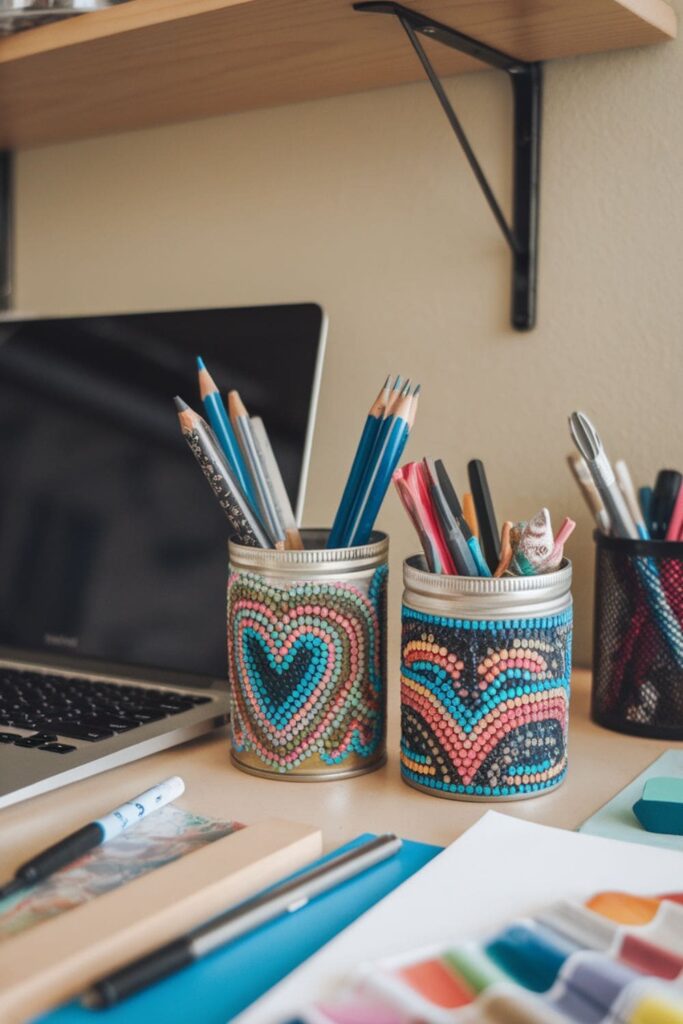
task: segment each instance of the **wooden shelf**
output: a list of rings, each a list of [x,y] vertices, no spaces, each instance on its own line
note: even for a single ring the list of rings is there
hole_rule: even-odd
[[[396,20],[352,11],[351,0],[131,0],[106,11],[82,16],[0,40],[0,147],[14,149],[365,90],[422,79],[423,73]],[[522,60],[541,60],[656,43],[676,36],[676,17],[665,0],[424,0],[414,3],[405,4]],[[434,63],[442,76],[478,69],[477,62],[441,47],[432,47]]]

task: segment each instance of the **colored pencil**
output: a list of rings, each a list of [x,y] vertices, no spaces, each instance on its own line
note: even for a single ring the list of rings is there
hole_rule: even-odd
[[[238,443],[217,386],[206,367],[201,356],[197,356],[197,361],[200,396],[212,428],[244,495],[248,498],[254,509],[256,509],[256,496]]]
[[[472,532],[464,514],[454,487],[442,460],[436,460],[434,464],[441,488],[447,503],[460,528],[470,553],[471,561],[468,565],[467,575],[475,576],[480,575],[485,577],[490,575],[490,571],[481,551],[478,539]]]
[[[263,523],[274,544],[284,543],[286,536],[284,526],[280,521],[261,460],[259,456],[249,415],[238,391],[232,389],[228,394],[228,410],[233,429],[238,438],[248,469],[255,486],[258,508]]]
[[[182,433],[220,504],[238,541],[247,546],[272,547],[271,543],[231,471],[217,438],[206,422],[177,395],[175,401]]]
[[[393,473],[404,450],[416,412],[419,390],[419,385],[411,396],[407,391],[407,384],[392,409],[392,424],[379,451],[377,445],[372,454],[372,468],[367,480],[363,480],[363,488],[350,518],[346,538],[346,544],[351,547],[367,543],[380,507],[385,496]]]
[[[343,544],[347,519],[352,507],[362,476],[375,443],[384,417],[389,404],[392,389],[390,385],[391,377],[387,376],[385,383],[369,410],[353,460],[342,496],[326,546],[330,548],[338,547]]]
[[[251,423],[258,454],[264,469],[269,489],[275,505],[279,520],[285,532],[287,548],[302,550],[303,545],[289,497],[263,421],[260,417],[252,416]]]

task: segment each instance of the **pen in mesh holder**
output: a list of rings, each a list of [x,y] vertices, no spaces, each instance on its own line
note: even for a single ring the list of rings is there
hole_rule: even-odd
[[[650,737],[683,740],[683,543],[677,542],[631,540],[612,538],[596,533],[596,565],[592,715],[599,724],[621,732]]]
[[[413,556],[404,563],[401,683],[401,772],[404,781],[435,796],[466,800],[513,800],[540,795],[559,785],[566,775],[572,627],[571,566],[566,560],[557,571],[540,576],[493,578],[438,575],[427,571],[423,556]]]

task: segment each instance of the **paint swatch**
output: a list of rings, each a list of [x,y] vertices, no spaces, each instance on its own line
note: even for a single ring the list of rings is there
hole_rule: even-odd
[[[683,895],[677,894],[644,895],[601,891],[580,904],[563,901],[530,918],[515,921],[479,942],[472,942],[363,966],[339,991],[337,998],[306,1011],[296,1020],[302,1024],[559,1024],[683,1024]]]

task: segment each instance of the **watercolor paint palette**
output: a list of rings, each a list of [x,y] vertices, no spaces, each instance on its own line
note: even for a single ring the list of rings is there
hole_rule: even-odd
[[[364,966],[352,975],[334,995],[292,1019],[287,1024],[562,1024],[683,1024],[683,893],[668,893],[649,896],[603,891],[580,903],[561,901],[531,917],[521,918],[499,929],[481,941],[467,941]]]

